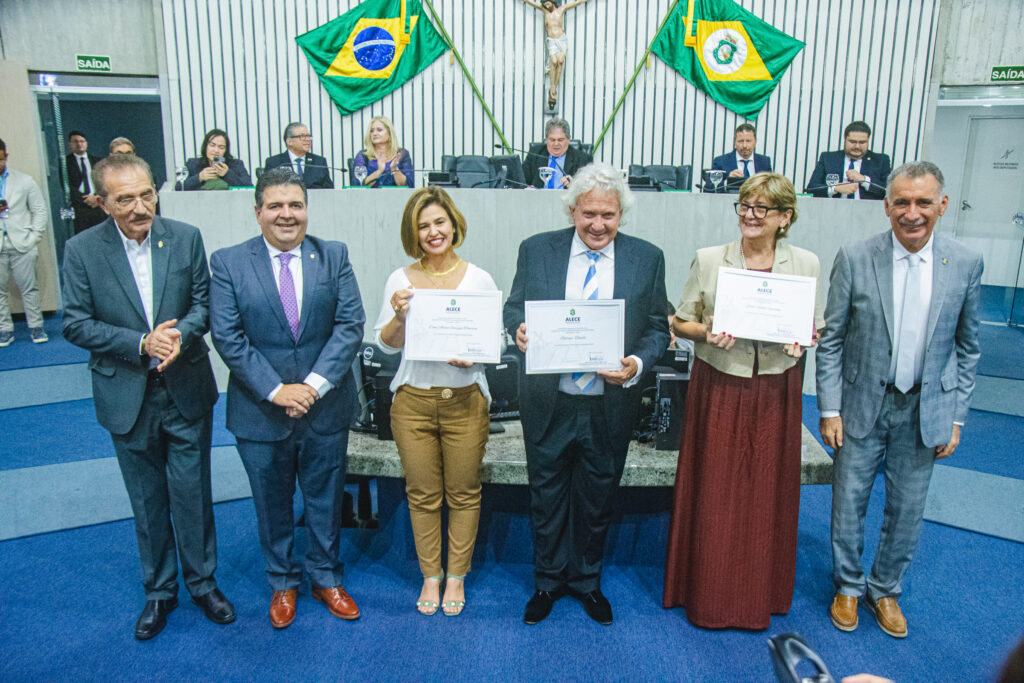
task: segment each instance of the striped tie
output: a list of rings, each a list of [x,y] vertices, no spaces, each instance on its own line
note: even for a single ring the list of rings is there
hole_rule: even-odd
[[[587,251],[586,255],[590,260],[590,264],[585,279],[583,289],[582,298],[588,300],[594,300],[598,299],[598,284],[596,264],[600,256],[600,252]],[[595,382],[597,376],[595,372],[577,372],[572,374],[572,380],[581,391],[585,394],[589,393]]]

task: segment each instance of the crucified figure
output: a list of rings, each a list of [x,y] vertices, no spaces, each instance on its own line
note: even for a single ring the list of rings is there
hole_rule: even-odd
[[[590,0],[574,0],[560,7],[558,0],[544,0],[539,3],[532,0],[522,0],[527,4],[544,13],[545,26],[547,35],[546,44],[548,56],[548,67],[550,78],[550,87],[548,97],[548,109],[554,111],[557,100],[557,90],[563,69],[568,48],[568,40],[564,30],[563,16],[565,12]]]

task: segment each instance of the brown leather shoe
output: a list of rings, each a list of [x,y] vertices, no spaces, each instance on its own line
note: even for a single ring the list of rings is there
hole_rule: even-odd
[[[908,633],[906,621],[897,603],[897,599],[892,597],[884,597],[874,603],[867,601],[869,607],[872,611],[880,628],[887,634],[895,638],[905,638]]]
[[[340,586],[328,588],[318,588],[314,586],[312,589],[312,597],[317,600],[325,604],[332,615],[338,618],[348,620],[354,620],[360,618],[360,612],[354,601],[349,595],[344,588]]]
[[[832,602],[830,609],[830,617],[834,626],[841,631],[850,632],[856,629],[858,625],[857,605],[858,601],[857,597],[836,593]]]
[[[282,629],[291,625],[295,618],[295,608],[297,597],[297,589],[290,590],[274,591],[269,611],[269,618],[272,626],[276,629]]]

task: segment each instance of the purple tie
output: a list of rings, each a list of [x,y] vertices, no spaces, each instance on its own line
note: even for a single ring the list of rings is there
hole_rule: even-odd
[[[299,313],[293,276],[288,266],[290,261],[295,256],[289,253],[279,253],[279,257],[281,264],[279,279],[279,289],[281,302],[294,339],[297,339],[299,320]]]

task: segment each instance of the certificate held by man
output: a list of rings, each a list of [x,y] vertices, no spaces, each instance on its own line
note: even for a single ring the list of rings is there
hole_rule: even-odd
[[[417,289],[411,299],[406,321],[404,356],[411,360],[446,361],[453,359],[482,363],[500,363],[502,318],[502,291],[488,291],[430,290]]]
[[[524,302],[525,322],[529,343],[526,352],[526,374],[536,374],[607,370],[619,370],[622,366],[624,339],[624,299],[609,300],[561,300]]]
[[[786,344],[812,345],[814,333],[814,311],[817,279],[813,277],[755,271],[722,267],[718,272],[712,334],[726,333],[734,337]]]

